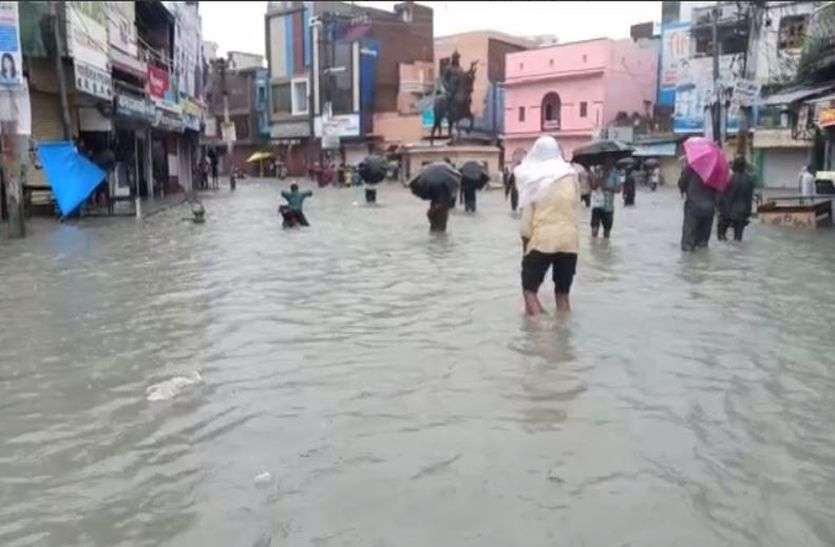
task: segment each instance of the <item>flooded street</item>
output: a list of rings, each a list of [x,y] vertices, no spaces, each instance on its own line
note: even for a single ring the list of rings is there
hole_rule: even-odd
[[[709,252],[684,256],[679,249],[681,206],[677,191],[638,192],[636,209],[616,211],[612,241],[590,241],[587,209],[582,211],[581,248],[570,319],[525,320],[521,313],[518,221],[510,216],[501,192],[481,193],[477,216],[452,215],[447,236],[429,236],[424,204],[395,185],[380,189],[380,208],[355,207],[356,190],[319,189],[305,205],[312,229],[284,232],[275,213],[279,185],[242,181],[236,191],[205,195],[206,225],[183,222],[187,209],[170,209],[138,225],[131,219],[90,220],[58,227],[37,222],[29,239],[0,243],[0,546],[482,546],[835,545],[835,290],[833,233],[780,230],[753,223],[742,244],[712,242]],[[541,292],[547,308],[553,310],[549,281]]]

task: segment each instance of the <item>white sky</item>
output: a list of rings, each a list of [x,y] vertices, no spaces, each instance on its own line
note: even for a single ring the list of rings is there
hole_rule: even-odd
[[[623,38],[628,36],[630,25],[650,21],[661,21],[661,2],[648,1],[632,2],[457,2],[431,1],[418,3],[433,7],[435,36],[439,36],[475,30],[495,30],[515,35],[555,34],[561,43],[599,37]],[[264,53],[264,17],[267,1],[227,2],[226,1],[200,2],[204,39],[218,42],[220,55],[229,50]],[[396,1],[360,1],[356,4],[373,6],[390,10]]]

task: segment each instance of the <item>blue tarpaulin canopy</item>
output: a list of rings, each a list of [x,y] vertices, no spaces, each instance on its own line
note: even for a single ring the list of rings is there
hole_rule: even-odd
[[[61,212],[62,218],[68,216],[77,210],[89,197],[106,176],[105,172],[77,151],[76,147],[71,141],[55,141],[38,143],[38,152],[42,164]]]

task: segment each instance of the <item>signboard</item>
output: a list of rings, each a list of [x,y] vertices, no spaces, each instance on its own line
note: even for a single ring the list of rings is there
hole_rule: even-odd
[[[373,119],[375,95],[377,67],[380,53],[380,46],[378,41],[374,40],[365,40],[360,47],[359,72],[361,125],[360,129],[362,134],[372,133],[373,129]]]
[[[92,1],[69,1],[65,3],[67,24],[67,41],[69,53],[73,58],[75,70],[75,86],[80,91],[107,100],[112,100],[112,81],[108,56],[107,15],[106,17],[105,3]]]
[[[166,70],[158,67],[149,65],[148,68],[148,92],[151,97],[158,100],[164,100],[165,96],[168,91],[170,86],[169,75]]]
[[[339,136],[335,135],[326,135],[328,134],[322,136],[321,143],[322,148],[328,150],[335,150],[340,148],[340,140]]]
[[[137,41],[137,36],[135,22],[135,5],[133,1],[108,1],[107,6],[108,39],[111,46],[132,57],[136,58],[138,54]]]
[[[835,108],[824,108],[820,110],[818,117],[818,125],[821,127],[826,127],[835,126]]]
[[[705,124],[705,119],[710,120],[709,107],[715,99],[713,80],[712,58],[708,57],[691,58],[684,70],[678,73],[679,82],[674,91],[675,104],[673,129],[675,133],[702,134],[709,136],[703,131],[710,130],[710,123]],[[720,73],[727,78],[734,79],[733,68],[739,68],[739,63],[734,63],[735,58],[731,55],[720,57]],[[727,133],[735,133],[739,127],[739,119],[737,115],[728,116],[726,128]],[[729,98],[727,94],[723,97]]]
[[[181,115],[158,107],[154,110],[154,119],[153,126],[164,130],[176,132],[183,132],[184,126]]]
[[[14,1],[1,1],[0,6],[0,88],[19,87],[21,83],[22,67],[21,48],[19,31],[18,2]]]
[[[674,106],[675,100],[676,88],[684,75],[688,72],[690,56],[690,22],[677,22],[664,24],[662,30],[661,72],[659,86],[660,90],[659,105]]]
[[[237,140],[236,135],[236,129],[233,121],[228,122],[222,122],[221,124],[222,140],[227,143],[227,145],[234,143]]]
[[[120,116],[146,122],[154,121],[155,118],[153,105],[149,104],[146,100],[124,95],[116,95],[116,114]]]
[[[351,137],[360,135],[360,125],[359,114],[346,114],[336,115],[325,118],[320,116],[314,119],[314,127],[316,136],[332,135],[340,137]]]
[[[204,136],[212,138],[217,137],[217,122],[215,118],[209,115],[205,120],[204,131]]]
[[[172,2],[171,8],[175,17],[175,42],[177,46],[174,53],[172,78],[174,82],[174,87],[179,95],[184,96],[194,97],[196,93],[196,80],[201,48],[201,32],[196,3]]]

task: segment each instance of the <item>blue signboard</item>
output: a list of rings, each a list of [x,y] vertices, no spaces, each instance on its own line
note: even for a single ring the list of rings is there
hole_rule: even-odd
[[[365,134],[370,133],[373,128],[373,119],[377,66],[380,54],[380,46],[378,41],[374,39],[366,39],[361,41],[360,48],[360,133]]]

